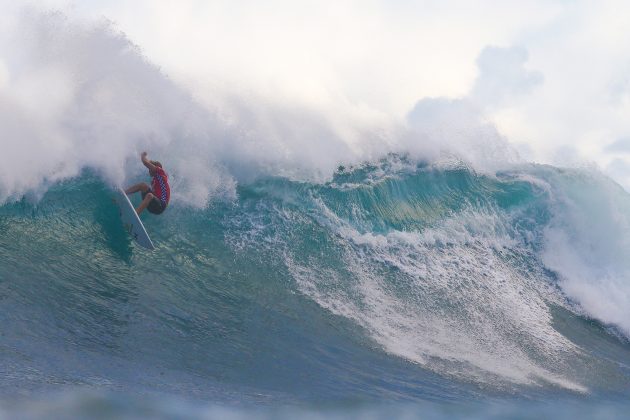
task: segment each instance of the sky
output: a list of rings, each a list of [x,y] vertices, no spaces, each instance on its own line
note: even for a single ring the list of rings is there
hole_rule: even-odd
[[[467,103],[527,160],[564,166],[594,165],[630,190],[630,43],[627,36],[627,24],[630,20],[630,3],[622,1],[505,1],[315,0],[226,1],[210,0],[187,0],[85,1],[47,0],[35,3],[37,8],[62,10],[69,18],[91,22],[108,21],[138,47],[146,58],[208,108],[219,109],[234,96],[275,107],[307,109],[325,118],[339,132],[357,136],[350,127],[362,126],[371,131],[409,123],[410,116],[429,101]],[[0,1],[2,8],[14,7],[15,2]],[[351,147],[361,147],[360,141],[347,140]],[[0,60],[0,87],[4,77]]]

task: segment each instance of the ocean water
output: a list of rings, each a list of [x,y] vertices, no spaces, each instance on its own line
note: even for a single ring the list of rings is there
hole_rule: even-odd
[[[308,182],[269,176],[238,185],[233,197],[214,200],[206,209],[173,204],[163,216],[143,215],[143,220],[158,249],[150,253],[134,244],[121,225],[108,182],[92,171],[51,185],[42,196],[7,201],[0,209],[0,417],[93,416],[237,418],[422,417],[616,417],[627,413],[630,384],[629,194],[595,170],[520,164],[492,174],[480,173],[460,162],[422,163],[392,154],[378,161],[338,169],[328,182]]]
[[[220,79],[209,84],[168,75],[109,20],[91,21],[61,11],[4,3],[0,28],[0,418],[455,418],[612,418],[628,416],[630,391],[630,194],[595,168],[560,168],[524,162],[470,98],[421,98],[405,117],[390,117],[345,100],[310,108],[294,98],[268,97],[258,92],[228,91]],[[172,184],[172,203],[162,216],[141,216],[157,248],[153,253],[136,246],[121,225],[111,187],[149,180],[137,157],[142,150],[164,163]]]

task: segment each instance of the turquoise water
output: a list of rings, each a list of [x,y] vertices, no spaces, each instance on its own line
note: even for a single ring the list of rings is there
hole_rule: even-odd
[[[152,412],[155,417],[192,416],[292,417],[296,415],[392,417],[422,412],[433,418],[467,414],[480,417],[604,413],[614,416],[623,412],[630,393],[630,327],[618,299],[628,293],[626,223],[630,199],[620,187],[596,172],[525,164],[494,175],[479,174],[462,165],[443,166],[419,164],[395,157],[353,168],[340,168],[330,183],[316,184],[269,177],[238,186],[236,199],[217,200],[204,210],[173,204],[163,216],[143,215],[143,221],[158,249],[150,253],[135,245],[122,228],[108,185],[92,173],[52,186],[40,200],[23,199],[0,206],[0,394],[7,415],[40,416],[42,411],[64,407],[85,418],[103,410],[111,414]]]

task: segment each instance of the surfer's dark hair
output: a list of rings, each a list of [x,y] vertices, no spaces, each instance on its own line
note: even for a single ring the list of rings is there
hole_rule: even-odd
[[[162,168],[162,164],[158,161],[151,161],[152,164],[158,167]]]

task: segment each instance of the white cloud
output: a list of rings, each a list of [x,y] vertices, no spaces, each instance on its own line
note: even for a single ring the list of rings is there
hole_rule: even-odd
[[[190,1],[173,2],[140,0],[132,3],[95,3],[80,8],[85,14],[98,15],[102,13],[113,19],[128,36],[142,47],[144,52],[174,76],[196,88],[205,87],[250,90],[287,101],[299,101],[313,104],[321,108],[365,104],[376,110],[403,116],[418,99],[431,96],[459,96],[467,93],[475,80],[477,69],[475,59],[486,45],[508,45],[529,24],[540,25],[557,13],[557,6],[536,2],[531,6],[498,5],[494,2],[472,3],[460,1],[447,4],[441,2],[329,1],[296,1],[278,0],[266,2]]]
[[[537,71],[527,70],[524,66],[528,58],[527,50],[522,47],[501,48],[492,46],[484,49],[476,61],[479,68],[479,75],[471,94],[472,98],[477,102],[484,105],[499,106],[505,103],[513,101],[515,97],[528,93],[535,87],[543,82],[543,75]]]
[[[612,143],[606,146],[604,150],[610,153],[623,153],[625,154],[630,153],[630,137],[625,137],[619,139]]]
[[[630,108],[623,100],[611,100],[611,89],[619,84],[630,63],[630,50],[623,34],[625,26],[623,16],[627,16],[630,11],[630,4],[623,2],[571,2],[566,4],[562,13],[538,30],[520,38],[518,43],[525,46],[529,53],[528,66],[544,74],[544,85],[535,89],[528,95],[497,111],[493,115],[501,131],[513,141],[528,143],[535,151],[535,158],[540,161],[556,163],[562,163],[563,151],[572,150],[577,160],[595,162],[604,168],[613,157],[604,150],[608,144],[621,137],[627,137],[630,133],[630,121],[627,117]]]

